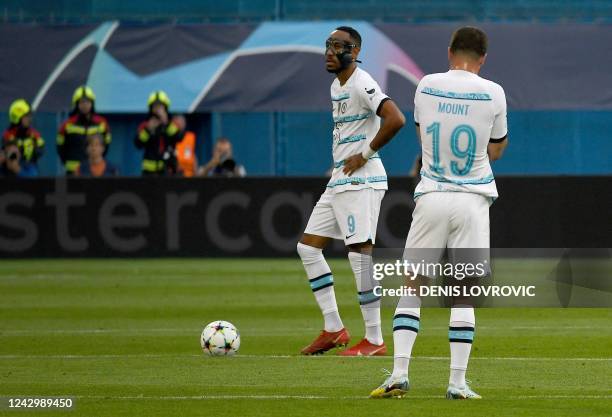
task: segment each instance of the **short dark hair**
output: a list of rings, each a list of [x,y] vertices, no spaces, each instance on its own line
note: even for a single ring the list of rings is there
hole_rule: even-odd
[[[357,47],[361,47],[362,40],[361,36],[358,31],[353,28],[349,26],[341,26],[334,29],[337,30],[343,31],[347,33],[348,33],[352,40],[355,44]]]
[[[482,57],[487,53],[488,41],[487,36],[484,31],[478,28],[469,26],[458,28],[452,35],[450,43],[450,50],[453,54],[459,52],[477,55],[478,57]]]

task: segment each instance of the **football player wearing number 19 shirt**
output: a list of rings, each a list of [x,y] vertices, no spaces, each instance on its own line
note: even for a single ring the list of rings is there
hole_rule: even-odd
[[[489,206],[498,195],[490,163],[500,158],[507,143],[507,125],[505,93],[501,86],[478,75],[487,55],[487,36],[482,30],[472,27],[462,27],[455,31],[451,38],[448,54],[451,69],[444,73],[431,74],[423,77],[416,89],[414,117],[422,149],[422,161],[421,180],[415,190],[416,204],[403,258],[415,262],[426,247],[429,263],[439,263],[445,248],[450,254],[480,253],[475,260],[487,263],[490,241],[489,236]],[[413,345],[420,326],[420,297],[407,295],[400,298],[393,321],[394,351],[394,370],[385,382],[369,394],[374,398],[402,397],[408,390],[408,367]],[[477,399],[481,398],[466,383],[465,376],[474,335],[475,319],[474,309],[470,299],[455,297],[452,304],[449,323],[450,360],[450,377],[446,395],[447,399]],[[434,277],[419,277],[420,283]]]

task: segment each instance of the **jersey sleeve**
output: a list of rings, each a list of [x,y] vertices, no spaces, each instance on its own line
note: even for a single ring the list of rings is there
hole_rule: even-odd
[[[498,139],[502,139],[506,137],[508,132],[507,125],[507,105],[506,100],[505,93],[502,87],[498,85],[495,86],[493,97],[493,102],[495,113],[494,120],[491,132],[491,139],[495,140]]]
[[[382,90],[376,81],[370,76],[364,73],[364,76],[360,77],[356,85],[362,102],[364,106],[374,113],[378,115],[383,102],[390,99]]]
[[[420,120],[423,109],[422,103],[423,95],[421,92],[426,87],[429,82],[429,75],[425,75],[419,82],[414,92],[414,123],[418,126],[421,122]]]
[[[419,81],[419,82],[415,90],[414,105],[414,120],[416,125],[420,124],[420,118],[419,114],[420,108],[420,92],[422,89],[423,85],[425,82],[425,77]]]

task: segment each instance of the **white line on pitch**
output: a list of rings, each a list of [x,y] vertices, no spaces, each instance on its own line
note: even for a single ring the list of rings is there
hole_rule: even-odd
[[[268,400],[281,400],[285,399],[296,400],[363,400],[369,398],[366,396],[331,396],[309,395],[239,395],[211,395],[189,396],[101,396],[92,395],[74,396],[78,399],[120,400],[174,400],[178,401],[191,400],[212,400],[235,399]],[[515,396],[512,398],[525,399],[612,399],[612,395],[581,395],[577,394],[569,395],[548,395],[544,394],[542,395],[523,395]],[[411,399],[444,399],[444,395],[416,395],[408,394],[406,398]]]
[[[0,355],[0,360],[5,359],[95,359],[148,358],[191,358],[208,357],[202,354],[186,354],[182,355],[172,354],[117,354],[67,355],[8,355]],[[230,360],[243,359],[283,359],[302,358],[306,360],[338,359],[361,360],[385,359],[392,360],[392,356],[378,356],[366,358],[362,357],[341,357],[334,355],[324,355],[311,357],[299,355],[258,355],[240,354],[226,359]],[[611,362],[612,358],[552,357],[471,357],[470,360],[515,361],[578,361]],[[417,356],[412,359],[418,360],[447,361],[450,357],[440,356]]]
[[[593,358],[549,357],[471,357],[470,360],[490,360],[499,361],[503,360],[516,361],[612,361],[612,358]],[[335,358],[350,359],[363,360],[380,359],[392,359],[392,356],[375,356],[366,358],[362,357],[341,357],[334,355],[317,355],[313,356],[293,355],[244,355],[240,354],[234,357],[237,358],[258,358],[275,359],[279,358],[283,359],[288,358],[302,358],[325,359]],[[451,357],[439,356],[416,356],[412,359],[421,360],[449,360]]]
[[[122,333],[130,334],[147,333],[191,333],[198,332],[198,329],[183,329],[161,328],[153,328],[149,329],[57,329],[53,330],[47,329],[35,330],[37,329],[27,330],[14,329],[8,330],[0,330],[0,335],[28,335],[51,334],[99,334]]]
[[[90,396],[86,395],[82,396],[74,396],[78,399],[97,399],[120,400],[208,400],[231,399],[254,399],[258,400],[283,399],[313,400],[340,399],[362,399],[368,397],[358,396],[342,396],[334,397],[330,396],[308,395],[239,395],[212,395],[190,396]]]
[[[174,359],[179,358],[192,358],[205,356],[202,354],[188,354],[184,355],[168,354],[169,355],[161,354],[108,354],[76,355],[71,355],[0,355],[0,360],[5,359],[83,359],[109,359],[132,358],[141,358],[145,359],[154,358],[170,358]]]
[[[490,360],[499,361],[503,360],[516,361],[612,361],[612,358],[575,358],[561,357],[557,358],[553,357],[471,357],[470,360]],[[305,357],[301,355],[238,355],[235,357],[250,358],[294,358]],[[438,356],[417,356],[412,359],[421,360],[450,360],[450,357]],[[378,359],[392,359],[392,356],[374,356],[365,359],[365,360]],[[312,357],[316,359],[321,358],[340,358],[337,356],[331,355],[327,356],[323,355]],[[364,357],[339,357],[346,359],[346,358],[351,359],[362,358]]]
[[[513,398],[526,399],[612,399],[612,395],[582,395],[579,394],[575,395],[522,395],[516,396]]]

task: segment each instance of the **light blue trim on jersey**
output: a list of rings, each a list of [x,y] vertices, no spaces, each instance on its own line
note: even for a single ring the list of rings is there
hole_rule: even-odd
[[[365,134],[358,134],[356,135],[352,135],[345,138],[339,140],[337,144],[338,145],[355,142],[356,142],[367,139]]]
[[[343,166],[344,166],[344,160],[338,162],[334,162],[334,168],[339,168]],[[369,158],[369,160],[376,159],[380,159],[380,156],[377,154],[376,154]]]
[[[372,176],[367,178],[367,181],[371,183],[380,182],[386,182],[387,180],[387,176]]]
[[[350,93],[346,92],[346,93],[341,94],[337,96],[332,96],[331,99],[333,101],[340,101],[345,100],[350,98]]]
[[[349,178],[345,178],[339,179],[334,182],[327,185],[328,188],[334,188],[334,187],[348,184],[355,185],[364,184],[366,183],[366,179],[362,177],[347,177]]]
[[[372,176],[367,178],[361,177],[351,177],[339,179],[331,183],[327,184],[326,188],[333,188],[337,186],[348,185],[346,184],[353,185],[357,185],[369,183],[382,182],[387,182],[387,176]]]
[[[424,87],[421,93],[434,96],[446,98],[466,100],[491,101],[492,99],[490,95],[486,93],[458,93],[450,91],[444,91],[429,87]]]
[[[372,114],[372,112],[368,112],[363,114],[351,115],[336,117],[333,118],[334,123],[345,123],[352,122],[369,118]]]
[[[420,173],[420,175],[435,181],[437,182],[450,183],[460,185],[476,185],[489,184],[495,180],[493,175],[488,176],[483,178],[470,179],[462,180],[457,180],[440,177],[429,174],[422,170]]]

